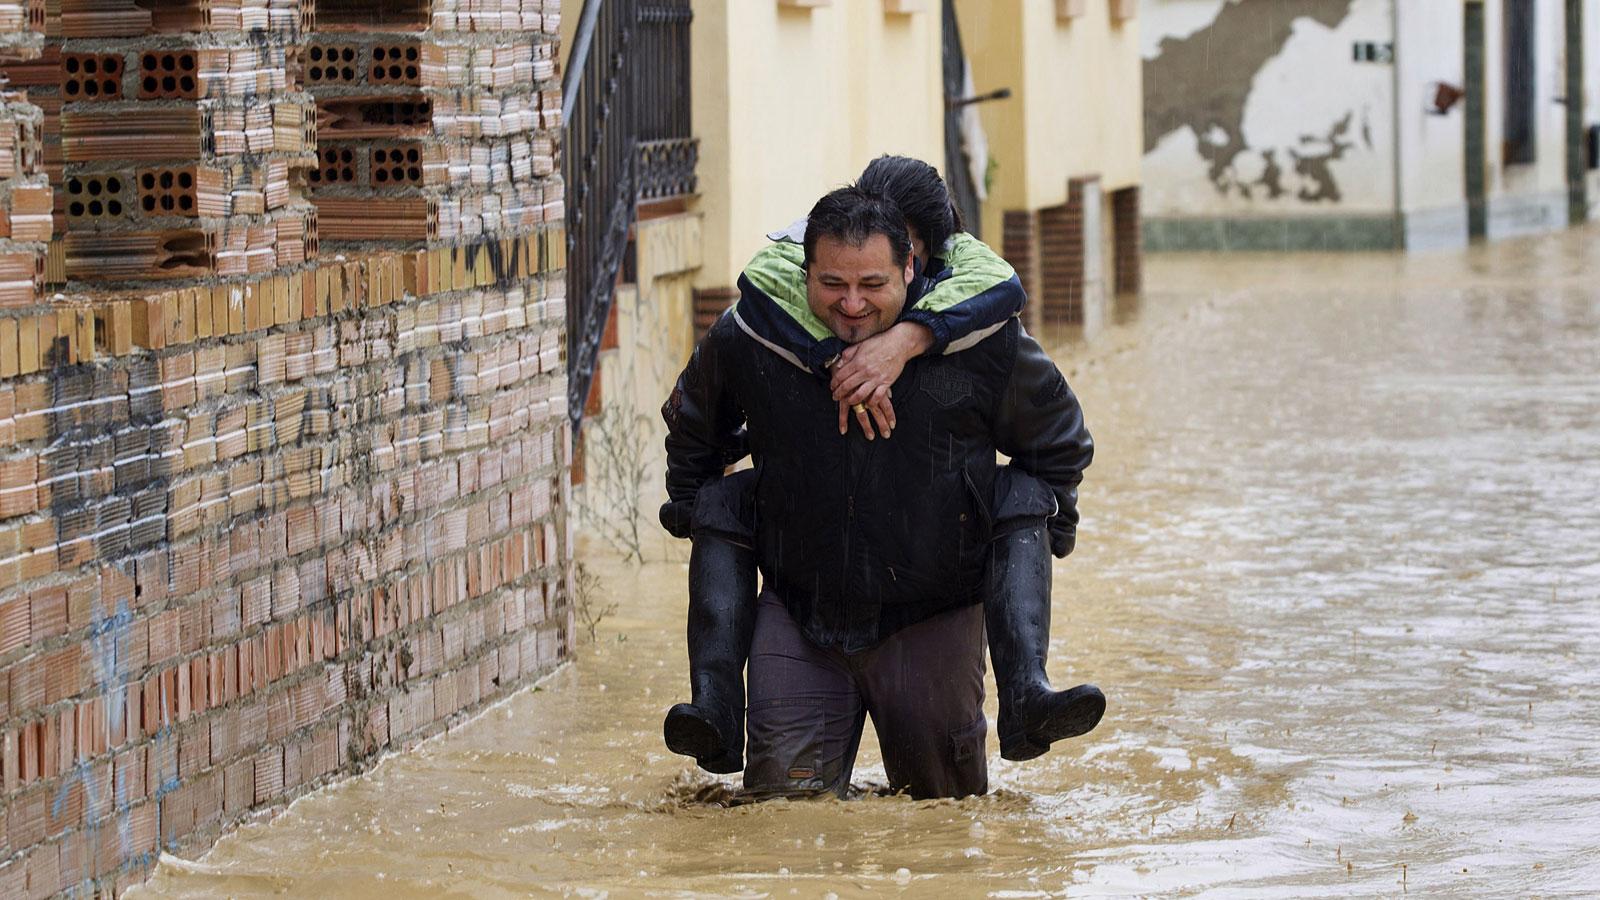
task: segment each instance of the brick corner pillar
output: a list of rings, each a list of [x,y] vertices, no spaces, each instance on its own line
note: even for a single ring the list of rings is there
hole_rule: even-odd
[[[1067,202],[1063,205],[1042,210],[1039,214],[1042,282],[1041,311],[1046,322],[1081,323],[1085,321],[1087,291],[1100,286],[1100,220],[1101,196],[1099,176],[1083,176],[1069,179]]]
[[[1139,294],[1142,290],[1142,231],[1140,215],[1140,188],[1136,185],[1112,192],[1112,205],[1114,244],[1114,288],[1117,295]]]
[[[1037,330],[1043,321],[1041,305],[1039,215],[1031,210],[1008,210],[1003,213],[1001,255],[1015,270],[1029,299],[1024,311],[1024,322],[1030,329]]]
[[[693,314],[694,336],[696,343],[705,335],[716,321],[733,303],[739,296],[737,289],[729,287],[702,288],[693,289]]]

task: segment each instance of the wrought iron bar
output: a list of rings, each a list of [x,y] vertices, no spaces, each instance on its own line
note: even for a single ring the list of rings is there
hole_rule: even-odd
[[[572,102],[572,115],[566,119],[567,134],[563,164],[568,190],[568,374],[569,410],[576,434],[593,379],[600,347],[637,202],[636,151],[638,131],[634,108],[636,79],[630,51],[637,20],[637,0],[588,0],[580,27],[593,18],[588,50]]]
[[[580,20],[568,58],[568,69],[564,72],[562,85],[563,95],[563,122],[570,122],[574,104],[580,93],[582,82],[582,74],[586,67],[600,10],[604,0],[593,0],[584,4]]]
[[[689,99],[691,10],[689,0],[586,0],[564,85],[563,109],[567,130],[562,168],[567,187],[569,408],[576,434],[593,381],[601,343],[628,248],[629,233],[641,199],[654,200],[693,193],[699,144],[693,137]]]

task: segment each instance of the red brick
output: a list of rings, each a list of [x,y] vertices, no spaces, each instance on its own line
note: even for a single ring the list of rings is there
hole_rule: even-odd
[[[170,724],[182,721],[187,712],[179,682],[179,673],[186,669],[180,665],[163,670],[160,675],[160,683],[164,722]]]
[[[9,801],[8,828],[6,842],[14,849],[25,849],[39,844],[49,835],[47,817],[51,791],[46,788]]]
[[[175,660],[179,652],[179,619],[177,611],[169,609],[151,618],[148,623],[148,643],[149,665],[161,667],[169,665]]]
[[[45,805],[44,811],[46,818],[45,832],[47,836],[55,836],[70,828],[76,828],[84,824],[85,790],[82,779],[70,779],[59,788],[53,791],[52,801]]]
[[[189,674],[189,692],[191,709],[196,715],[204,712],[208,709],[209,683],[209,669],[207,657],[202,656],[191,659],[188,664]]]
[[[223,772],[220,768],[211,770],[197,777],[193,783],[196,826],[201,828],[215,825],[222,817],[224,802],[224,786]]]
[[[135,564],[135,596],[137,604],[141,607],[148,607],[168,597],[168,564],[166,552],[157,550],[146,554],[138,559]]]
[[[31,605],[27,596],[18,596],[0,603],[0,655],[22,647],[29,642],[31,630]]]
[[[65,888],[71,889],[74,885],[87,881],[90,876],[87,871],[92,864],[92,849],[88,848],[83,831],[64,836],[58,844],[60,861],[59,866]]]
[[[19,899],[27,897],[27,872],[25,860],[18,859],[4,864],[0,864],[0,898],[7,900]]]
[[[99,586],[104,612],[112,615],[131,608],[133,604],[135,585],[135,579],[117,567],[107,566],[101,568],[101,576]]]
[[[165,706],[161,697],[161,678],[159,673],[147,677],[140,688],[141,700],[140,731],[144,734],[153,734],[165,726]]]
[[[225,816],[231,818],[238,816],[253,806],[255,801],[255,760],[246,758],[238,761],[224,769],[223,810]]]
[[[62,887],[59,866],[59,845],[51,844],[38,847],[28,854],[25,864],[27,869],[28,893],[30,897],[48,897],[60,891]]]
[[[148,796],[146,777],[146,747],[136,747],[118,755],[114,761],[115,796],[119,805],[136,802]]]
[[[168,674],[174,675],[173,682],[170,687],[171,693],[176,699],[176,708],[173,714],[174,721],[183,722],[193,713],[192,696],[189,665],[181,663],[163,675],[164,685]]]
[[[39,708],[45,704],[46,688],[46,661],[44,655],[36,654],[19,661],[13,665],[10,671],[11,683],[11,703],[13,715],[20,716]]]
[[[77,579],[66,587],[67,603],[68,628],[75,630],[89,626],[98,618],[107,617],[101,611],[101,598],[100,577],[97,573]]]
[[[31,640],[36,643],[65,633],[68,625],[66,588],[58,586],[36,590],[29,595],[31,611]]]
[[[0,461],[0,518],[8,518],[29,513],[38,508],[38,457],[28,456],[10,460]]]
[[[77,695],[82,691],[85,678],[82,662],[82,645],[71,644],[49,655],[45,660],[45,704],[49,705]]]
[[[272,746],[258,753],[254,760],[254,804],[259,805],[274,802],[282,796],[284,789],[284,755],[282,746]]]
[[[211,765],[211,729],[207,723],[202,722],[192,726],[187,726],[178,734],[178,776],[180,780],[187,781]]]

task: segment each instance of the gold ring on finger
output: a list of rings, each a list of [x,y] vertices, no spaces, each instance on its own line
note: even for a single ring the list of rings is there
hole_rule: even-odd
[[[852,405],[852,410],[859,414],[865,414],[867,410],[864,403],[857,403]]]

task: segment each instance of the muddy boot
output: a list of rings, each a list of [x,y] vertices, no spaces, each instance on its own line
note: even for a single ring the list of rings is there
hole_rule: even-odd
[[[753,636],[756,604],[757,570],[752,519],[754,473],[747,470],[711,483],[701,490],[696,500],[689,572],[688,645],[692,700],[670,708],[662,728],[667,747],[675,753],[694,757],[701,769],[722,775],[742,770],[745,708],[744,671]]]
[[[998,734],[1002,759],[1021,761],[1043,755],[1054,741],[1085,734],[1097,725],[1105,711],[1106,699],[1096,686],[1085,684],[1063,691],[1052,690],[1044,669],[1049,646],[1051,555],[1045,520],[1055,508],[1054,498],[1043,482],[1004,466],[996,484],[995,534],[991,546],[989,586],[985,600],[986,628],[999,696]]]

